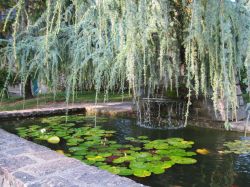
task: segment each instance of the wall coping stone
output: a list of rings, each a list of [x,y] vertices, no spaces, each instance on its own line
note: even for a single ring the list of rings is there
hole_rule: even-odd
[[[0,129],[0,186],[3,187],[141,187],[145,186],[130,179],[112,174],[108,172],[86,164],[75,159],[67,157],[49,149],[49,148],[42,146],[26,140]]]
[[[99,115],[101,114],[110,115],[129,114],[129,115],[133,113],[133,106],[132,102],[109,102],[107,103],[87,103],[73,104],[68,106],[64,104],[56,107],[50,106],[52,107],[47,107],[39,109],[38,108],[34,109],[17,110],[11,111],[4,111],[0,112],[0,120],[8,120],[12,118],[22,118],[35,117],[39,117],[55,115],[65,115],[68,111],[68,114],[74,114],[78,113],[85,114],[83,113],[91,114],[95,114],[95,113]]]

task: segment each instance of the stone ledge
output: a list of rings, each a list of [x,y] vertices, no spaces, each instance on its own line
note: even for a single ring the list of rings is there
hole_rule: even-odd
[[[127,115],[125,114],[129,115],[133,113],[133,109],[132,104],[131,102],[113,102],[109,103],[99,103],[97,104],[93,103],[89,103],[75,104],[68,106],[65,105],[65,104],[58,107],[52,107],[37,109],[18,110],[12,111],[6,111],[0,112],[0,119],[3,120],[8,120],[12,118],[22,118],[35,117],[39,117],[57,115],[65,115],[68,111],[68,114],[81,114],[85,113],[90,114],[99,114],[97,115],[103,114],[113,116],[122,114]]]
[[[203,119],[199,118],[199,120],[189,120],[188,122],[188,126],[191,126],[205,128],[221,130],[225,131],[224,122],[220,121],[216,121],[208,120],[205,118]],[[243,132],[245,131],[245,127],[246,121],[239,121],[237,122],[230,122],[231,127],[229,131],[239,132]],[[247,126],[246,131],[248,133],[250,133],[250,122]]]
[[[3,187],[105,187],[141,187],[144,185],[139,184],[128,178],[118,176],[92,166],[89,166],[75,159],[66,157],[55,152],[45,147],[28,141],[0,129],[0,186]]]
[[[245,126],[247,122],[246,120],[244,121],[233,122],[229,123],[231,124],[231,130],[233,131],[244,132],[245,130]],[[248,124],[247,124],[246,128],[246,132],[249,133],[250,133],[250,123]]]

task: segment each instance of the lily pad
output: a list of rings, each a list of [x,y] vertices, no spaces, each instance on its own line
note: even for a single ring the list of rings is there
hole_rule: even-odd
[[[115,174],[119,174],[120,172],[120,171],[119,167],[112,166],[106,165],[98,167],[104,170],[109,171],[111,173]]]
[[[125,140],[132,141],[137,141],[135,138],[131,137],[126,137]]]
[[[198,161],[192,158],[177,156],[170,156],[170,158],[174,163],[181,164],[193,164],[197,162]]]
[[[108,157],[112,155],[112,153],[106,152],[104,153],[99,153],[99,156],[106,157]]]
[[[146,170],[147,168],[147,164],[146,166],[145,162],[137,161],[131,161],[129,165],[130,168],[134,170],[135,169],[142,169]]]
[[[98,155],[96,156],[95,156],[90,155],[86,156],[87,160],[91,161],[95,161],[95,162],[99,161],[103,161],[106,159],[103,157]]]
[[[242,154],[249,154],[250,152],[250,140],[248,139],[246,140],[236,140],[232,142],[227,142],[223,145],[228,148],[226,149],[228,150],[220,151],[220,152],[224,153],[228,154],[226,153]]]
[[[119,163],[123,163],[123,162],[135,160],[135,157],[131,156],[125,156],[123,157],[118,158],[114,160],[113,159],[113,163],[117,163],[115,164]]]
[[[138,139],[143,140],[148,139],[148,137],[146,136],[139,136]]]
[[[152,166],[149,168],[150,172],[151,172],[155,174],[161,174],[165,172],[164,168],[157,166]]]
[[[147,170],[141,169],[133,169],[133,174],[138,177],[147,177],[151,175],[151,172]]]
[[[120,168],[120,172],[118,174],[122,176],[128,176],[133,175],[133,170],[129,169],[125,167],[120,167],[119,170]]]

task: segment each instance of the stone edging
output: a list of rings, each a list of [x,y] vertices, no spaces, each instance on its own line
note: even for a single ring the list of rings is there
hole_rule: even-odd
[[[127,178],[118,176],[92,166],[89,166],[75,159],[66,157],[51,150],[45,147],[28,141],[0,129],[0,186],[3,187],[71,187],[140,187],[144,186],[135,182]]]
[[[6,111],[0,112],[0,120],[4,120],[12,118],[21,118],[36,117],[40,117],[54,115],[63,115],[67,112],[70,114],[82,113],[93,114],[97,113],[98,115],[102,114],[109,115],[130,114],[133,113],[132,103],[130,102],[113,102],[111,103],[101,103],[96,105],[93,103],[76,104],[69,106],[68,107],[64,105],[59,107],[51,107],[39,109],[16,110],[14,111]]]
[[[202,120],[190,120],[189,122],[189,126],[199,127],[211,129],[221,130],[225,131],[224,122],[220,121],[216,121]],[[245,131],[245,127],[246,121],[240,121],[236,122],[230,122],[230,126],[231,126],[229,131],[238,132],[243,132]],[[250,133],[250,123],[249,123],[246,129],[246,132],[249,133]]]

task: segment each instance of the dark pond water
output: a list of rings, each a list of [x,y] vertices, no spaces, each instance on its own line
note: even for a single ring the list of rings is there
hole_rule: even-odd
[[[191,186],[198,187],[204,187],[208,186],[217,187],[239,187],[250,186],[250,155],[220,154],[217,152],[226,148],[222,144],[227,141],[238,140],[242,138],[242,134],[240,133],[227,132],[215,130],[191,127],[175,130],[158,130],[148,129],[136,126],[136,123],[134,119],[127,119],[118,118],[114,119],[111,119],[107,122],[99,124],[106,130],[114,130],[118,132],[114,135],[114,139],[120,143],[127,143],[124,138],[130,136],[128,137],[148,136],[151,140],[168,138],[173,137],[180,137],[186,140],[190,140],[195,142],[192,149],[194,151],[198,148],[207,148],[211,153],[207,155],[197,155],[193,157],[199,161],[195,164],[189,165],[175,165],[171,168],[166,170],[164,174],[150,176],[145,178],[128,177],[140,183],[154,187],[176,187],[183,186],[187,187]],[[29,119],[27,120],[8,122],[1,122],[0,127],[12,133],[16,133],[15,128],[32,125],[37,125],[41,124],[40,119]],[[56,150],[60,149],[67,150],[66,144],[54,145],[49,144],[44,141],[38,141],[36,142],[49,147],[52,149]]]

